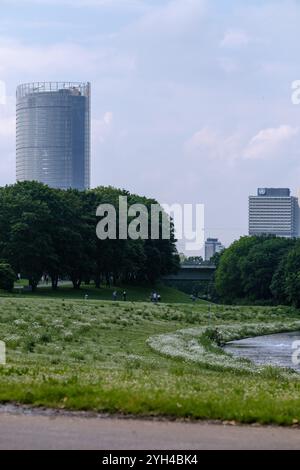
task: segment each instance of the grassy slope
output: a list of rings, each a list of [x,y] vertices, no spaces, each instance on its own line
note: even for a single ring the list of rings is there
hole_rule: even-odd
[[[86,293],[89,297],[89,300],[112,300],[112,294],[115,288],[109,288],[102,286],[101,289],[95,289],[93,285],[87,286],[83,285],[79,291],[73,289],[70,283],[67,285],[61,286],[55,291],[52,290],[50,285],[46,286],[39,286],[35,293],[27,292],[22,292],[17,296],[24,297],[46,297],[53,298],[76,299],[84,299]],[[118,295],[118,299],[122,301],[122,293],[126,289],[128,301],[141,302],[146,302],[149,300],[152,289],[148,287],[123,286],[116,288]],[[162,298],[162,302],[191,303],[190,297],[182,292],[178,290],[162,285],[156,287]],[[16,286],[24,285],[23,281],[16,283]],[[205,303],[205,301],[199,300],[200,303]]]
[[[157,306],[147,303],[70,300],[33,297],[24,299],[1,297],[0,302],[0,338],[7,342],[8,355],[7,366],[0,366],[0,402],[13,401],[32,404],[74,409],[91,409],[99,411],[200,418],[234,420],[245,422],[253,422],[290,424],[300,419],[300,381],[282,376],[275,371],[268,371],[262,374],[216,370],[193,363],[185,362],[179,358],[168,358],[150,349],[146,342],[150,336],[202,325],[238,324],[250,320],[257,323],[282,322],[300,318],[298,313],[288,309],[215,307],[211,315],[206,305],[178,304],[166,304]]]

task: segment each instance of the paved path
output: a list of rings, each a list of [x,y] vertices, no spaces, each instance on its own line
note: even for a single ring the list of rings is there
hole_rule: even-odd
[[[226,426],[221,424],[201,423],[185,423],[175,422],[94,417],[90,418],[70,415],[53,415],[10,413],[0,411],[0,449],[59,449],[128,450],[169,450],[250,449],[300,449],[300,430],[287,428],[242,426]]]

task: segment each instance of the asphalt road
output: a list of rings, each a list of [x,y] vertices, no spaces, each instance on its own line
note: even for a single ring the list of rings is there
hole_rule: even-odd
[[[68,415],[53,415],[10,413],[0,411],[0,449],[31,450],[29,449],[44,450],[49,449],[82,450],[183,450],[264,449],[272,450],[279,449],[300,449],[300,429],[272,427],[230,426],[221,424],[201,423],[189,423],[111,418],[91,417],[84,417]]]

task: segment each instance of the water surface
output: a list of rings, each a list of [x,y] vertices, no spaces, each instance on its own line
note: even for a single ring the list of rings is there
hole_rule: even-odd
[[[261,365],[269,365],[292,368],[300,372],[300,367],[292,363],[292,356],[295,351],[292,344],[296,341],[300,341],[300,332],[291,332],[289,333],[283,333],[272,335],[255,337],[231,342],[226,344],[224,348],[227,352],[239,357],[243,357],[249,359],[256,364]]]

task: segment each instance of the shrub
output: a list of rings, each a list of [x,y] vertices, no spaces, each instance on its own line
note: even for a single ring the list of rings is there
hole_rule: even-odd
[[[14,286],[14,282],[16,278],[16,276],[13,270],[9,264],[4,262],[0,262],[0,289],[2,289],[8,291],[12,291],[12,290]]]
[[[223,339],[222,341],[222,336],[220,332],[217,328],[207,328],[203,336],[207,338],[218,346],[223,346],[224,344]]]

